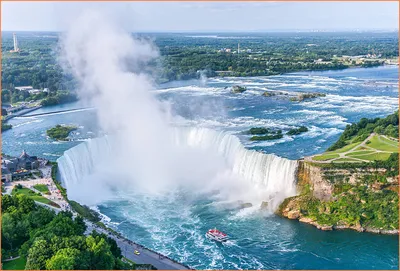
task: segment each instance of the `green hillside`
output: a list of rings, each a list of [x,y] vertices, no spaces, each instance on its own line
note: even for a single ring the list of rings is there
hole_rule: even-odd
[[[333,144],[325,153],[311,157],[311,161],[322,163],[332,162],[336,163],[349,162],[368,162],[377,160],[384,161],[388,159],[392,153],[398,152],[399,147],[398,136],[398,120],[398,111],[384,118],[367,119],[363,118],[357,123],[350,125],[348,125],[338,141]]]

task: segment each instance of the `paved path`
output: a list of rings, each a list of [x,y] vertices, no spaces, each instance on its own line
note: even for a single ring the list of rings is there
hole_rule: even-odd
[[[124,257],[138,264],[150,264],[160,270],[185,270],[190,269],[189,267],[174,261],[165,256],[146,248],[129,240],[116,236],[111,232],[100,227],[85,219],[85,221],[87,228],[85,235],[89,235],[94,229],[98,232],[103,233],[115,240],[120,248]],[[43,166],[38,169],[42,172],[43,178],[26,180],[24,181],[15,181],[5,184],[5,193],[10,194],[15,185],[20,184],[32,190],[39,192],[32,187],[37,184],[45,184],[49,189],[52,195],[47,195],[43,194],[43,196],[55,202],[62,207],[61,209],[39,202],[35,201],[37,204],[53,210],[57,213],[63,210],[72,210],[69,204],[58,191],[58,189],[55,185],[51,177],[51,166]],[[140,251],[140,255],[135,255],[134,252],[136,250]],[[78,215],[74,211],[74,216]]]
[[[126,239],[120,238],[101,228],[86,220],[87,228],[86,234],[90,234],[94,229],[99,232],[105,234],[115,240],[120,248],[123,256],[132,261],[139,264],[150,264],[160,270],[186,270],[191,268],[184,265],[178,263],[162,255],[150,250],[145,248]],[[140,253],[140,255],[135,255],[133,250],[138,250]]]
[[[392,153],[388,151],[377,150],[367,145],[367,141],[371,140],[373,136],[377,135],[375,133],[371,133],[365,140],[351,149],[345,152],[339,153],[335,153],[340,156],[339,157],[333,158],[327,160],[321,161],[313,160],[313,157],[321,155],[322,154],[318,154],[311,156],[305,157],[304,160],[306,161],[318,163],[329,163],[333,162],[338,159],[348,159],[357,160],[355,161],[346,161],[350,163],[359,162],[371,162],[371,161],[359,158],[360,156],[362,157],[363,155],[359,155],[359,157],[355,157],[353,156],[351,157],[346,155],[348,154],[355,151],[359,148],[364,148],[365,151],[369,151],[367,150],[373,151],[376,153]],[[378,140],[382,142],[380,136],[378,136]],[[388,139],[390,139],[385,136],[382,136]],[[366,154],[364,155],[369,155],[370,154]],[[358,150],[361,151],[363,150]]]

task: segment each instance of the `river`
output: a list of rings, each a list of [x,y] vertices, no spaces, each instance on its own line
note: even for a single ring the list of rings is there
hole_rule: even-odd
[[[190,191],[174,191],[162,196],[149,196],[133,191],[116,191],[114,199],[98,203],[94,207],[107,217],[106,222],[126,237],[198,269],[398,269],[398,236],[387,236],[347,231],[322,232],[308,225],[256,211],[249,212],[245,210],[227,209],[211,195],[206,196]],[[154,92],[160,100],[170,104],[175,115],[181,117],[175,119],[175,125],[202,127],[224,132],[237,136],[245,147],[291,159],[296,159],[321,152],[336,141],[347,124],[358,121],[362,117],[384,117],[398,109],[398,66],[385,66],[376,68],[315,72],[304,72],[266,77],[222,78],[174,82],[159,86]],[[92,109],[83,109],[75,111],[9,120],[14,128],[3,133],[3,153],[18,155],[25,149],[29,154],[56,160],[67,150],[91,138],[103,135],[96,122],[96,111]],[[306,125],[310,130],[302,135],[284,137],[275,141],[253,142],[241,131],[258,126],[284,129]],[[326,96],[297,103],[282,99],[260,96],[266,90],[323,92]],[[46,137],[46,130],[57,124],[72,124],[80,126],[68,142],[56,142]],[[217,244],[206,239],[204,233],[215,226],[231,235],[231,241],[224,245]],[[31,114],[43,113],[85,107],[81,102],[57,106],[42,108]],[[243,84],[248,89],[244,94],[232,94],[226,87]]]

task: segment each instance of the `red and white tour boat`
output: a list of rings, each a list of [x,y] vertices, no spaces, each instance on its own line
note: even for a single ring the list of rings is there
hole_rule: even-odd
[[[226,234],[216,229],[211,229],[206,233],[206,237],[207,237],[213,240],[220,242],[224,242],[228,240],[229,238]]]

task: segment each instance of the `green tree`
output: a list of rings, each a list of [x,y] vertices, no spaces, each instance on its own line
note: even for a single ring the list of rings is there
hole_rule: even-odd
[[[391,124],[389,125],[385,128],[384,135],[385,133],[385,135],[397,138],[398,136],[398,130]]]
[[[115,262],[114,258],[110,250],[110,247],[104,238],[99,237],[99,236],[95,238],[93,236],[89,236],[86,238],[86,242],[88,247],[88,251],[90,252],[91,256],[90,265],[93,269],[104,270],[109,270],[114,268]]]
[[[34,200],[31,199],[27,196],[22,194],[18,194],[17,196],[16,194],[16,204],[19,210],[24,213],[27,213],[37,208],[36,207]]]
[[[93,233],[92,231],[91,236],[95,237],[95,238],[99,236],[100,237],[106,240],[110,247],[110,250],[114,256],[114,257],[118,258],[122,257],[122,253],[116,241],[110,237],[103,233],[98,233],[97,231],[93,230]]]
[[[2,216],[2,235],[4,243],[8,248],[13,249],[19,246],[29,238],[29,233],[28,231],[29,227],[29,223],[25,220],[19,218],[18,212],[11,213],[4,213]]]
[[[46,262],[46,269],[51,270],[71,270],[78,269],[77,267],[79,263],[79,258],[81,253],[78,249],[70,248],[66,248],[60,250],[52,257]]]
[[[2,212],[5,212],[10,206],[14,206],[15,205],[14,198],[10,195],[6,194],[2,196],[2,202],[1,206]]]
[[[45,269],[46,265],[46,261],[52,257],[52,251],[47,241],[43,239],[37,239],[29,250],[25,269],[28,270],[40,270]]]
[[[381,126],[377,126],[374,130],[375,133],[380,134],[384,134],[384,127],[380,125]]]

